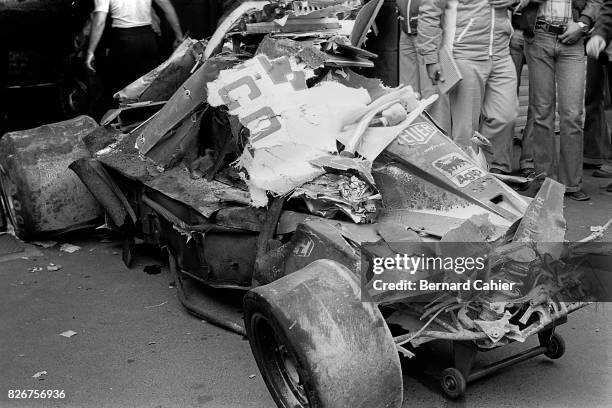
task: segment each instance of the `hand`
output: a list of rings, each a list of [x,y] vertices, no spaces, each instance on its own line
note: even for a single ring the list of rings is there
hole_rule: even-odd
[[[566,31],[561,35],[559,36],[559,40],[564,44],[573,44],[577,42],[584,34],[581,26],[577,22],[570,21],[567,25]]]
[[[586,52],[589,57],[594,58],[598,58],[601,52],[603,52],[606,47],[606,43],[604,38],[599,35],[594,35],[589,40],[586,45]]]
[[[94,53],[88,52],[87,53],[85,59],[85,65],[88,70],[95,73],[96,71],[93,65],[95,57],[94,58]]]
[[[517,0],[488,0],[490,5],[494,8],[508,8],[515,4]]]
[[[183,40],[182,38],[176,38],[173,43],[173,49],[175,49],[177,48],[182,44]]]
[[[442,75],[442,71],[440,66],[438,62],[433,64],[427,64],[426,67],[428,76],[431,80],[434,85],[438,84],[440,82],[445,82],[445,78]]]

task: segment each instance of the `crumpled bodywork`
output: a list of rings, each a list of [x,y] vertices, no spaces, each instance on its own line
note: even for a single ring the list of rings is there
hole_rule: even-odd
[[[292,33],[277,28],[283,17],[274,18],[258,4],[248,4],[246,13],[234,13],[210,42],[202,64],[178,89],[159,112],[127,134],[118,134],[104,147],[96,146],[95,159],[107,167],[136,213],[138,233],[170,249],[179,270],[213,287],[250,289],[299,270],[319,259],[332,259],[360,274],[363,244],[370,242],[383,243],[388,256],[399,252],[400,244],[413,245],[434,241],[467,241],[501,260],[492,272],[507,279],[524,272],[526,261],[535,269],[528,271],[536,276],[546,266],[525,254],[529,239],[562,239],[562,190],[551,180],[545,183],[540,196],[530,202],[502,183],[453,142],[424,112],[435,99],[419,100],[409,87],[385,88],[377,79],[368,79],[347,68],[330,65],[326,55],[320,67],[315,65],[317,53],[368,56],[355,50],[337,38],[322,21],[316,35],[305,36],[304,31]],[[565,305],[555,297],[558,281],[547,276],[530,290],[512,293],[494,291],[473,299],[450,292],[415,305],[411,297],[385,294],[374,302],[393,308],[390,319],[411,332],[397,342],[418,345],[433,339],[473,340],[485,348],[525,339],[581,305]],[[258,53],[251,30],[267,30],[266,47]],[[275,48],[275,37],[297,42],[309,38],[302,46],[284,41]],[[313,47],[319,47],[306,64],[300,58]],[[231,42],[233,50],[214,55],[213,51]],[[421,319],[416,330],[406,322],[415,314]],[[362,31],[350,37],[361,39]],[[273,55],[286,49],[288,55]],[[542,217],[543,208],[551,211]]]

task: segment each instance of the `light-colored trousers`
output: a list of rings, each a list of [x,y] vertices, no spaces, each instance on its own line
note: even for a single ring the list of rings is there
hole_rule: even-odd
[[[433,85],[427,74],[426,69],[421,57],[417,52],[416,45],[416,35],[410,35],[400,30],[399,51],[399,79],[401,84],[410,85],[415,92],[419,92],[424,99],[434,94],[439,94],[439,99],[427,111],[439,126],[448,133],[450,132],[450,111],[448,97],[438,92],[437,86]]]
[[[518,115],[517,79],[515,67],[510,55],[499,58],[495,57],[484,60],[475,60],[455,59],[463,78],[449,94],[453,140],[462,147],[470,146],[471,139],[476,129],[492,143],[491,152],[485,154],[490,168],[511,173],[512,147],[515,121]]]

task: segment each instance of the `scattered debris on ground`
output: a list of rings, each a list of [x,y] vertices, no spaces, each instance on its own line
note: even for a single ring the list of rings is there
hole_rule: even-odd
[[[78,246],[67,243],[65,243],[60,246],[60,251],[69,253],[71,254],[80,250],[81,248]]]
[[[65,338],[70,338],[74,336],[79,333],[72,330],[70,330],[60,333],[60,336],[67,337]]]

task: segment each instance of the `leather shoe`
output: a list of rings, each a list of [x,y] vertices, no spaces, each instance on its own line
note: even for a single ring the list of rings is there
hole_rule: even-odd
[[[598,170],[594,170],[592,174],[593,177],[602,178],[612,178],[612,172],[606,170],[600,169],[596,169]]]
[[[534,178],[535,174],[535,170],[532,168],[525,168],[520,171],[520,175],[525,178]]]
[[[569,192],[565,193],[565,196],[576,201],[586,201],[590,200],[591,197],[581,190],[574,192]]]

